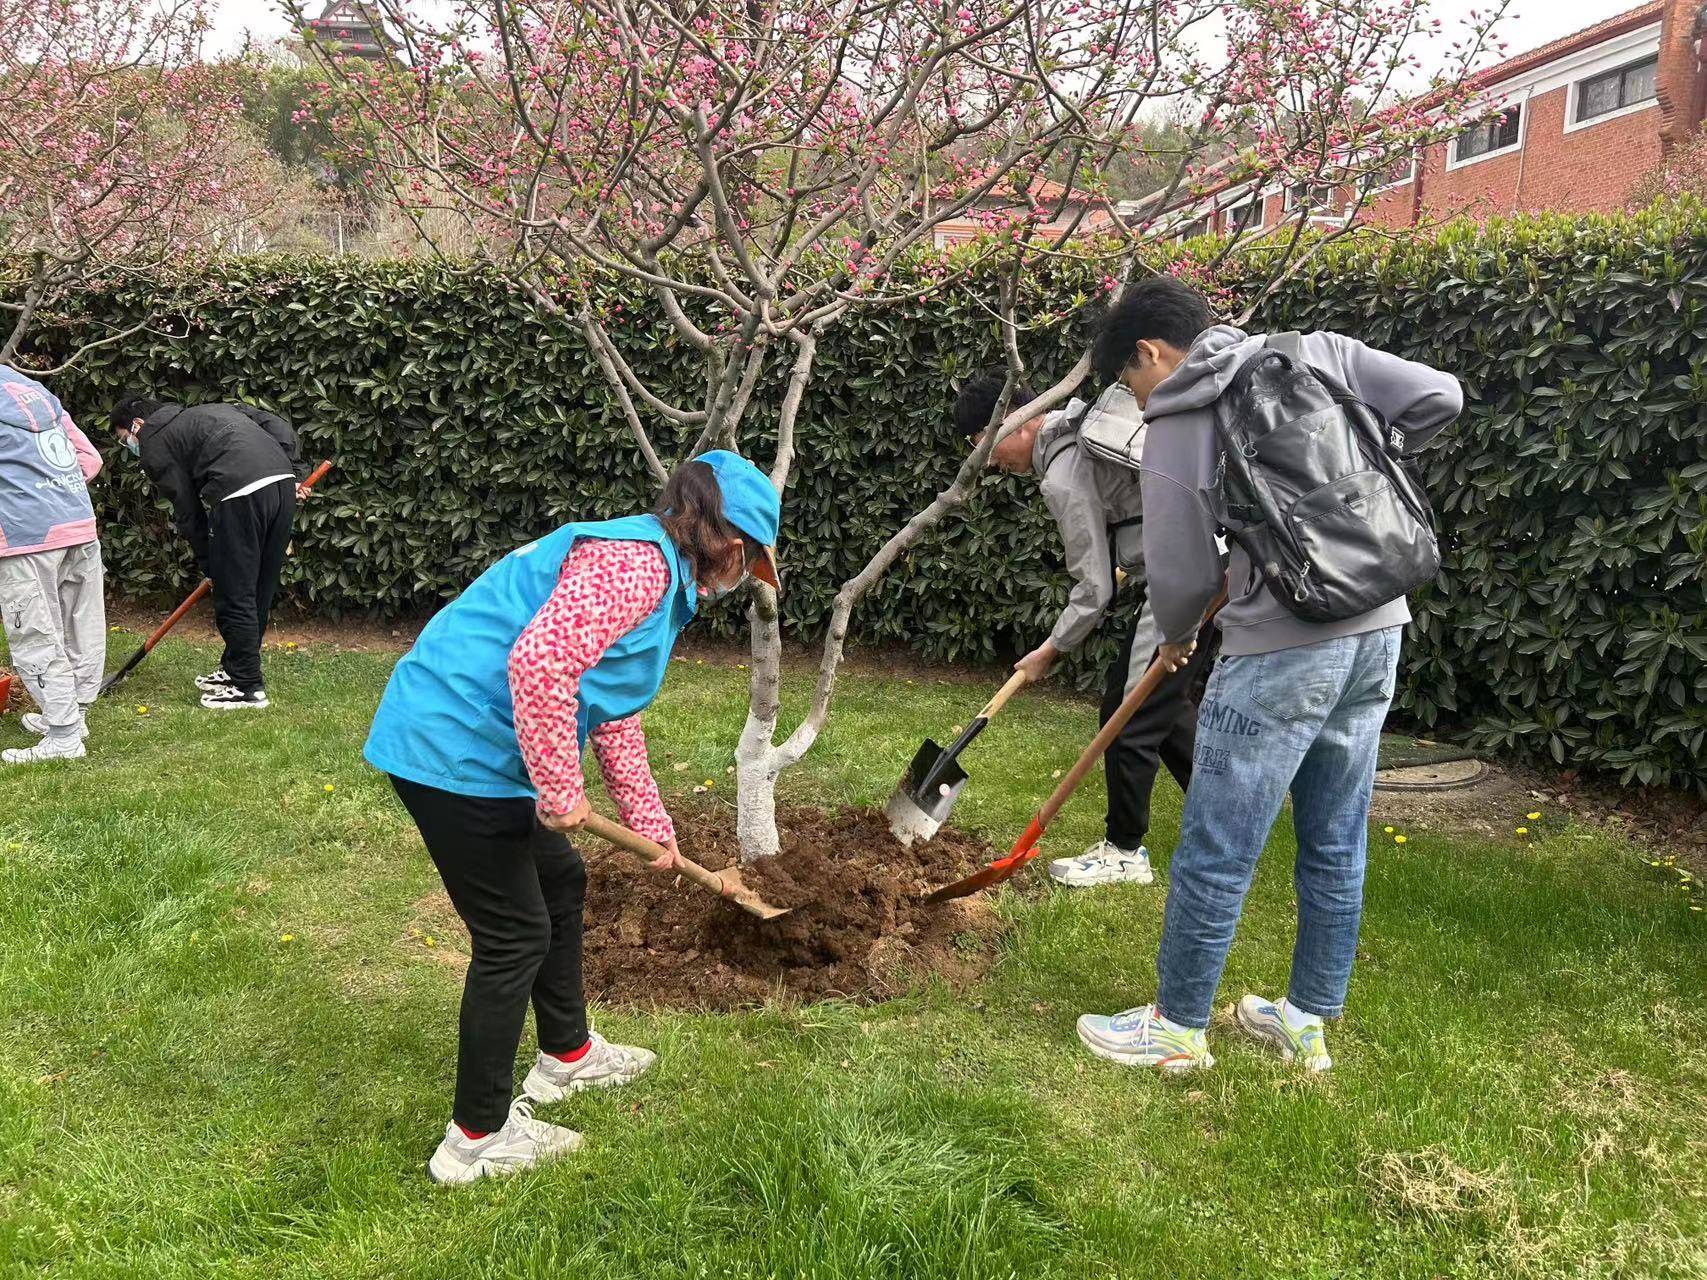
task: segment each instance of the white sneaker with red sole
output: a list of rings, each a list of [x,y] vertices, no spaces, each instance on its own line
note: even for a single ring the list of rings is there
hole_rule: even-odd
[[[541,1052],[523,1084],[523,1093],[527,1098],[546,1103],[559,1101],[571,1093],[591,1088],[611,1088],[628,1084],[651,1068],[657,1057],[656,1053],[643,1048],[611,1044],[596,1032],[591,1032],[587,1053],[571,1063]]]

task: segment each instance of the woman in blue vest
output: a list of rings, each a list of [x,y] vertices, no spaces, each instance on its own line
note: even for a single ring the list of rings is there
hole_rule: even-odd
[[[751,575],[778,586],[774,552],[781,509],[778,491],[753,464],[728,451],[714,451],[683,465],[668,481],[654,514],[571,524],[504,557],[433,618],[391,675],[364,752],[367,761],[390,776],[471,935],[472,956],[461,1007],[457,1083],[452,1120],[428,1167],[434,1181],[456,1184],[517,1170],[580,1146],[579,1134],[533,1118],[531,1107],[585,1088],[626,1084],[653,1064],[652,1052],[608,1043],[588,1026],[581,963],[586,867],[567,837],[591,812],[583,791],[581,751],[593,746],[606,789],[626,825],[675,851],[674,831],[650,771],[639,714],[659,692],[676,638],[703,600],[721,597]],[[513,1103],[514,1059],[530,1001],[535,1011],[540,1053]]]

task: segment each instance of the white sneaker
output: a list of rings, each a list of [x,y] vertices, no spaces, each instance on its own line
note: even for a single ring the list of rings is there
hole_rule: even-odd
[[[7,764],[30,764],[61,760],[73,760],[85,758],[87,751],[81,739],[65,742],[55,739],[46,738],[32,747],[0,751],[0,760]]]
[[[41,713],[26,713],[20,717],[20,723],[24,729],[40,737],[46,737],[51,730]],[[80,725],[79,738],[86,741],[90,733],[86,723]]]
[[[233,682],[222,666],[205,675],[196,677],[194,682],[197,688],[206,693],[230,686]]]
[[[207,709],[217,710],[248,709],[265,709],[270,705],[265,690],[245,692],[232,685],[223,685],[204,693],[200,700],[202,706]]]
[[[1069,887],[1087,887],[1117,883],[1152,884],[1154,879],[1147,848],[1141,845],[1136,851],[1123,850],[1104,839],[1077,857],[1055,859],[1047,865],[1050,878]]]
[[[590,1088],[605,1088],[622,1086],[636,1079],[655,1063],[657,1055],[648,1049],[611,1044],[597,1033],[592,1031],[587,1052],[575,1062],[565,1062],[542,1052],[523,1083],[523,1095],[535,1101],[544,1103],[560,1101],[570,1093]]]
[[[513,1102],[504,1127],[479,1139],[469,1139],[454,1121],[447,1126],[444,1139],[428,1162],[428,1176],[439,1185],[465,1185],[487,1176],[506,1176],[577,1150],[584,1141],[578,1132],[533,1118],[531,1103],[520,1097]]]

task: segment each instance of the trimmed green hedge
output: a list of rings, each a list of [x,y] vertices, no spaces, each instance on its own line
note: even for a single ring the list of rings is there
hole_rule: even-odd
[[[1448,557],[1441,585],[1416,597],[1400,707],[1420,726],[1468,726],[1483,744],[1638,780],[1707,786],[1707,213],[1692,207],[1621,219],[1547,219],[1445,231],[1436,241],[1335,245],[1287,283],[1266,308],[1268,327],[1331,328],[1458,373],[1466,385],[1468,413],[1426,459]],[[166,332],[95,352],[55,387],[84,424],[100,428],[116,391],[133,384],[176,399],[249,398],[297,421],[312,455],[336,458],[339,470],[301,518],[289,594],[317,612],[423,612],[452,595],[503,551],[570,518],[621,514],[647,505],[652,486],[592,361],[569,324],[540,314],[497,279],[431,265],[258,259],[152,285],[169,298]],[[954,471],[962,447],[947,423],[956,384],[999,355],[996,331],[973,289],[903,310],[866,312],[825,338],[802,422],[800,464],[785,507],[786,623],[795,638],[818,636],[837,586]],[[900,564],[855,616],[858,642],[904,642],[926,659],[985,661],[1031,646],[1048,628],[1067,591],[1056,536],[1029,480],[991,475],[965,513]],[[168,597],[189,587],[193,570],[134,468],[119,462],[99,488],[110,578],[125,594]],[[1099,270],[1065,261],[1034,282],[1033,312],[1070,317],[1031,332],[1025,345],[1042,381],[1076,354]],[[607,305],[631,361],[665,392],[688,400],[698,375],[638,296],[612,288]],[[89,299],[108,321],[143,315],[133,282]],[[1073,670],[1086,679],[1113,649],[1106,635],[1080,656]],[[781,388],[769,386],[749,426],[768,429]],[[39,335],[49,355],[75,338],[77,325]],[[727,631],[738,619],[726,609],[711,624]]]

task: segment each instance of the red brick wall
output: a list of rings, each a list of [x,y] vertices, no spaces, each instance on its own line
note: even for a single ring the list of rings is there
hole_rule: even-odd
[[[1530,98],[1524,109],[1529,113],[1522,149],[1451,170],[1446,168],[1447,144],[1428,149],[1419,165],[1424,220],[1466,214],[1476,217],[1536,211],[1611,212],[1622,208],[1632,186],[1660,160],[1657,108],[1651,107],[1568,133],[1564,129],[1569,89],[1564,87]],[[1409,224],[1416,191],[1408,185],[1383,194],[1373,202],[1366,219],[1386,227]]]

